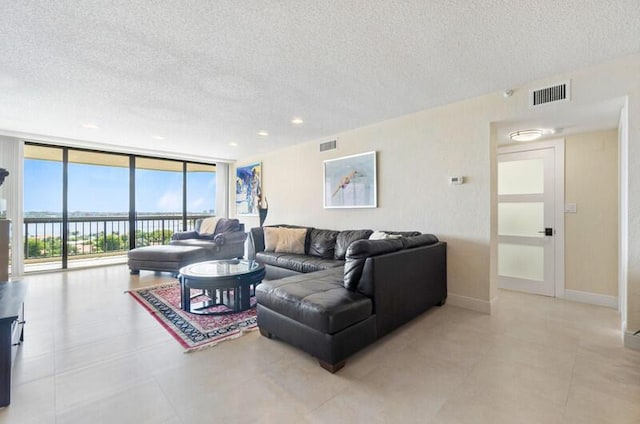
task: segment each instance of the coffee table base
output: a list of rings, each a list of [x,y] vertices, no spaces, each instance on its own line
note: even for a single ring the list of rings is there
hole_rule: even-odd
[[[250,299],[252,297],[251,292],[255,292],[255,287],[250,291],[248,286],[245,294],[242,287],[230,289],[203,290],[198,294],[190,296],[190,288],[187,287],[185,292],[183,287],[182,299],[189,298],[188,304],[182,303],[181,307],[184,311],[192,314],[205,315],[226,315],[241,312],[251,308]],[[216,306],[226,306],[229,310],[219,312],[215,311],[205,311]],[[202,296],[206,296],[210,299],[192,304],[191,300]]]
[[[251,308],[251,298],[255,293],[255,287],[261,282],[265,275],[265,266],[255,261],[237,260],[220,260],[216,261],[207,261],[186,266],[180,269],[179,279],[181,292],[181,309],[189,313],[203,315],[224,315],[241,312]],[[204,295],[210,299],[192,305],[191,301],[195,298]],[[222,311],[210,311],[211,308],[224,305],[231,310]],[[191,289],[200,290],[200,294],[191,297]]]
[[[212,289],[197,289],[201,292],[191,297],[191,289],[183,276],[179,277],[181,289],[181,309],[188,313],[202,315],[226,315],[241,312],[251,308],[251,299],[255,294],[255,287],[261,280],[248,284],[240,284],[234,287],[228,287]],[[215,306],[224,306],[230,309],[226,311],[205,311]],[[201,296],[209,296],[208,300],[191,304],[191,300]]]

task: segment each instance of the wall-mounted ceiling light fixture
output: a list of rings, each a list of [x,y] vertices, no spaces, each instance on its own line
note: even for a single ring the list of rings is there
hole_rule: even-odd
[[[524,142],[536,140],[540,138],[544,133],[544,131],[540,129],[529,129],[523,130],[513,132],[508,135],[512,141]]]
[[[269,135],[268,131],[262,130],[257,133],[257,134],[262,137],[265,137]]]

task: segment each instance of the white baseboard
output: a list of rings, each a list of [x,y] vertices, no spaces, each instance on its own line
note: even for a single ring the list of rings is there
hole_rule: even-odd
[[[574,290],[565,289],[564,298],[568,300],[602,306],[612,308],[618,310],[618,298],[615,296],[597,294],[586,292]]]
[[[635,334],[629,332],[625,332],[624,337],[624,346],[631,349],[638,350],[640,351],[640,334],[638,335],[633,335]]]
[[[447,303],[451,305],[487,314],[491,314],[491,309],[497,298],[492,299],[492,301],[488,301],[484,300],[460,295],[449,292],[447,296]]]

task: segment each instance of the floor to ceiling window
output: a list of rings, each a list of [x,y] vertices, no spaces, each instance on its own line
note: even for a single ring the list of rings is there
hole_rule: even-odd
[[[186,200],[186,209],[188,218],[201,214],[208,215],[215,215],[217,191],[216,190],[216,166],[203,164],[187,163],[186,176],[187,187]]]
[[[197,218],[216,215],[216,165],[54,146],[25,143],[24,228],[25,271],[66,268],[122,261],[130,248],[169,242],[173,233],[193,228]]]
[[[128,250],[129,246],[129,156],[70,149],[68,153],[68,188],[67,192],[68,228],[67,238],[68,258],[76,260],[110,256]]]
[[[183,197],[184,171],[182,162],[145,158],[136,158],[135,168],[136,201],[136,246],[142,246],[166,243],[174,232],[182,230],[184,226],[183,207]]]
[[[25,262],[34,268],[42,265],[49,269],[57,269],[62,267],[62,242],[63,188],[63,148],[28,145],[24,147],[24,252]]]

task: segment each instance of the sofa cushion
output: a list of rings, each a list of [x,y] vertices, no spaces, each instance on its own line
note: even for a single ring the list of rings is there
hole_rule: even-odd
[[[327,259],[334,259],[336,241],[339,231],[319,229],[312,229],[310,233],[310,238],[309,255],[316,256]]]
[[[375,256],[396,251],[403,249],[403,241],[399,239],[381,239],[377,240],[356,240],[350,245],[347,251],[344,272],[344,287],[350,290],[357,290],[365,262],[368,257]]]
[[[128,252],[128,265],[131,270],[154,270],[161,271],[178,272],[181,267],[197,262],[204,261],[210,259],[207,253],[212,251],[211,250],[196,246],[164,245],[149,246],[133,249]]]
[[[278,240],[275,248],[275,252],[280,253],[284,253],[305,254],[305,242],[307,230],[303,228],[298,229],[294,228],[278,228]]]
[[[255,259],[265,264],[288,269],[302,273],[306,273],[344,266],[344,261],[321,258],[308,255],[270,252],[258,252]]]
[[[128,258],[136,260],[148,260],[157,261],[178,262],[182,261],[185,257],[197,258],[195,257],[204,257],[204,251],[202,247],[193,245],[191,246],[169,245],[159,245],[155,246],[151,246],[141,247],[128,251]]]
[[[403,237],[411,237],[421,235],[421,232],[417,231],[390,231],[384,230],[383,232],[387,234],[394,235],[399,235]]]
[[[423,234],[411,237],[406,237],[402,239],[405,248],[409,249],[422,246],[425,246],[437,243],[439,240],[435,235],[431,234]]]
[[[190,230],[192,231],[184,231],[174,232],[171,237],[171,241],[178,240],[200,239],[200,237],[198,232],[194,230]]]
[[[344,260],[348,248],[350,244],[354,241],[364,239],[368,239],[373,232],[372,230],[346,230],[339,233],[336,240],[336,244],[334,258],[340,260]]]
[[[334,334],[371,316],[372,312],[372,304],[371,299],[358,293],[347,290],[343,287],[341,268],[290,277],[278,280],[264,281],[256,287],[256,297],[259,304],[287,317],[304,324],[322,333]]]
[[[221,218],[218,222],[215,229],[215,235],[226,233],[230,232],[241,231],[241,225],[238,219]]]
[[[250,233],[251,239],[250,237],[251,242],[249,248],[250,250],[248,254],[253,255],[257,252],[264,251],[265,247],[264,240],[264,229],[269,227],[255,227],[250,229]]]
[[[206,249],[214,250],[220,247],[214,242],[210,240],[196,239],[187,239],[185,240],[174,240],[170,242],[170,245],[175,246],[183,246],[200,247]]]

